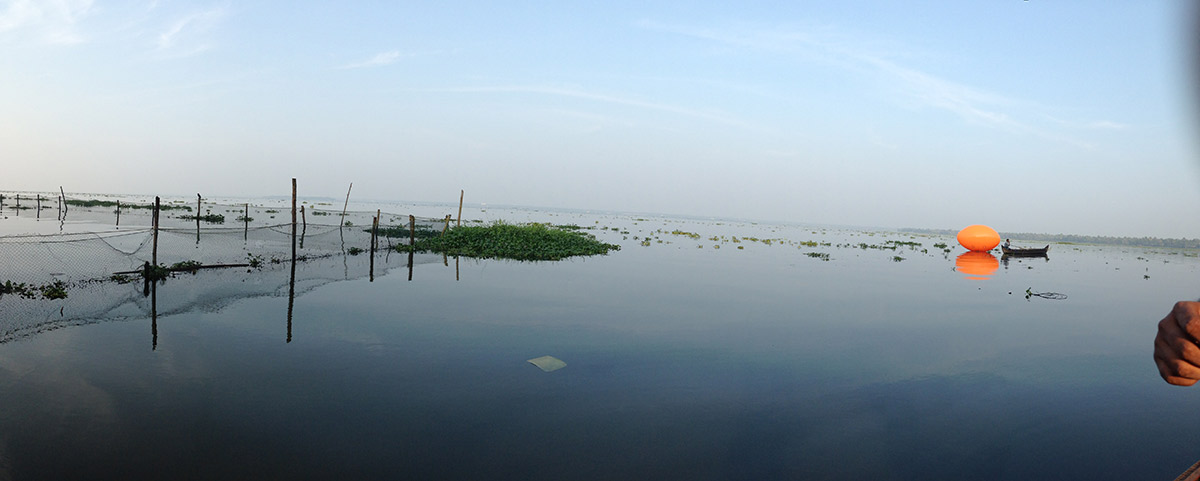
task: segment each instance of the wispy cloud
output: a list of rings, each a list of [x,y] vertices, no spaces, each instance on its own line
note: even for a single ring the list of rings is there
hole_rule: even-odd
[[[724,47],[777,52],[876,78],[879,84],[895,90],[902,96],[921,105],[949,112],[969,122],[1073,144],[1083,148],[1091,148],[1088,144],[1044,131],[1033,126],[1031,116],[1037,116],[1039,112],[1027,112],[1031,103],[951,80],[906,64],[902,60],[912,55],[881,42],[877,44],[846,34],[834,27],[822,25],[785,29],[746,27],[719,29],[674,25],[645,20],[635,23],[640,28],[705,40]],[[1123,128],[1115,122],[1099,121],[1090,123],[1091,128]]]
[[[198,12],[194,12],[175,18],[169,22],[166,28],[159,33],[156,39],[156,46],[158,51],[172,57],[190,56],[212,49],[212,43],[207,33],[217,26],[227,15],[229,8],[226,4]]]
[[[472,93],[527,93],[574,98],[627,106],[676,114],[735,126],[746,127],[750,126],[747,122],[724,113],[700,110],[631,98],[591,92],[570,88],[547,86],[490,86],[488,87],[473,87],[434,89],[430,91]]]
[[[53,44],[76,44],[84,42],[86,38],[78,27],[78,23],[89,15],[93,4],[93,0],[58,0],[46,1],[24,0],[10,0],[4,4],[4,8],[0,13],[0,34],[11,33],[25,30],[31,32],[37,41]]]
[[[400,60],[404,59],[430,55],[435,55],[441,53],[436,51],[420,52],[401,52],[397,50],[382,52],[375,55],[369,59],[344,65],[337,67],[339,69],[354,69],[376,67],[386,66],[395,63]]]

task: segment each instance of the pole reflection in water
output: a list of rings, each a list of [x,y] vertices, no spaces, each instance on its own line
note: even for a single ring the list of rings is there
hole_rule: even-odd
[[[157,302],[157,283],[151,283],[150,292],[151,302],[152,334],[152,351],[155,351],[157,346]]]
[[[290,343],[292,339],[292,326],[293,312],[295,293],[294,287],[295,285],[295,264],[296,260],[293,254],[289,284],[289,294],[287,312],[287,333],[286,342]]]
[[[985,280],[999,268],[999,262],[994,255],[989,252],[973,251],[968,251],[958,256],[955,263],[957,271],[967,274],[967,279],[976,280]]]

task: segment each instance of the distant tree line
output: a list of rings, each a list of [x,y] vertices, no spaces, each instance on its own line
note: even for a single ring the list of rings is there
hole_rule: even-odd
[[[1000,232],[1001,237],[1015,240],[1060,243],[1069,243],[1155,247],[1200,249],[1200,239],[1176,238],[1132,237],[1088,236],[1087,235],[1027,233],[1009,232]],[[904,232],[925,234],[948,235],[952,236],[957,234],[957,230],[905,228],[899,231]]]

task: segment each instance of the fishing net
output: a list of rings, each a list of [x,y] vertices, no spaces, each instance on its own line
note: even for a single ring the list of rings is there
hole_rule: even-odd
[[[350,212],[310,206],[297,213],[294,238],[290,206],[210,203],[170,203],[160,214],[156,242],[150,203],[121,201],[119,222],[116,205],[79,198],[41,200],[42,209],[23,195],[19,211],[13,194],[0,199],[0,233],[16,230],[35,232],[0,235],[0,343],[65,326],[120,319],[144,319],[153,311],[159,316],[194,310],[214,310],[245,297],[298,295],[328,282],[385,275],[391,269],[446,262],[442,255],[398,253],[391,247],[409,243],[411,236],[439,235],[448,225],[448,220],[378,212]],[[144,266],[156,259],[158,266],[178,269],[153,286],[143,278]],[[372,252],[372,224],[378,213],[380,223]],[[293,238],[295,243],[295,279],[292,278]]]

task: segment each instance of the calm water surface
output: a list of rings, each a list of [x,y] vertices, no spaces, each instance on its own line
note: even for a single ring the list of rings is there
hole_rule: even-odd
[[[955,264],[963,249],[947,238],[745,223],[574,213],[523,212],[553,222],[597,226],[593,233],[624,248],[607,256],[548,263],[461,260],[416,265],[410,282],[405,271],[314,286],[295,298],[289,327],[287,295],[245,298],[210,309],[65,327],[0,345],[0,479],[152,478],[197,479],[1171,479],[1200,458],[1200,390],[1169,387],[1158,378],[1151,355],[1155,324],[1176,300],[1195,298],[1198,261],[1193,252],[1055,244],[1048,259],[1015,259],[981,275]],[[157,287],[156,297],[193,296],[194,283],[168,282]],[[547,374],[525,361],[546,354],[566,361],[567,367]],[[888,240],[921,243],[894,251],[854,247]],[[1025,299],[1026,289],[1067,294],[1067,300]],[[701,235],[699,239],[668,233],[676,229]],[[951,243],[950,254],[932,245]],[[829,253],[828,262],[807,254]],[[744,238],[775,239],[771,245]]]

